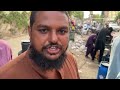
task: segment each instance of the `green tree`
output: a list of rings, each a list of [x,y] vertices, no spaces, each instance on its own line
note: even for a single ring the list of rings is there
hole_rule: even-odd
[[[83,20],[84,14],[84,12],[82,11],[69,11],[70,17],[72,15],[77,18]]]
[[[94,14],[93,17],[93,21],[102,22],[103,20],[102,21],[102,16],[98,14]]]
[[[119,18],[120,20],[120,11],[115,18],[115,20],[116,22]]]
[[[73,11],[68,11],[69,16],[71,16],[72,12]]]
[[[20,13],[16,11],[9,11],[11,12],[7,15],[6,16],[4,22],[7,23],[12,24],[16,24],[16,26],[18,29],[25,28],[27,27],[28,21],[28,17],[26,12],[25,11],[21,13]]]
[[[0,21],[3,22],[5,20],[6,16],[5,12],[4,11],[0,11]]]

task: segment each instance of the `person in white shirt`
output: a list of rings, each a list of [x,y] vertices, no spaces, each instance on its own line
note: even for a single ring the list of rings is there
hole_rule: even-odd
[[[110,56],[110,60],[107,74],[106,79],[120,79],[120,37],[119,36],[115,38],[113,42]]]

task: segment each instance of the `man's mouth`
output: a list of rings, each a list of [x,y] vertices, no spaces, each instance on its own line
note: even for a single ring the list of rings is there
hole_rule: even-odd
[[[52,55],[53,54],[58,54],[60,52],[60,48],[57,46],[52,45],[54,46],[50,46],[47,48],[47,52]]]

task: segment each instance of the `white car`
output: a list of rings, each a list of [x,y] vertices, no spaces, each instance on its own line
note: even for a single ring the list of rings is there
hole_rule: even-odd
[[[117,23],[111,23],[110,22],[109,27],[112,27],[114,31],[118,31],[119,33],[120,29],[120,26],[117,25]]]

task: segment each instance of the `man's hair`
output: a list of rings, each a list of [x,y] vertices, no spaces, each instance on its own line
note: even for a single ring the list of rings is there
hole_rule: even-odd
[[[30,27],[32,27],[34,22],[35,22],[36,13],[39,11],[32,11],[30,17]],[[69,15],[67,11],[61,11],[59,12],[65,13],[69,20]]]
[[[113,31],[113,28],[111,27],[109,27],[110,33]]]

